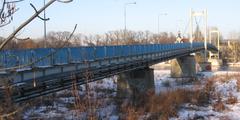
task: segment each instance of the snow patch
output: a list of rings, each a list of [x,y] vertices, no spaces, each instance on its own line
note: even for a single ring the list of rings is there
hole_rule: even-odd
[[[237,80],[233,79],[234,80],[229,80],[229,81],[222,83],[224,82],[219,81],[215,83],[215,92],[221,94],[221,96],[228,97],[231,95],[238,94],[237,89],[238,89],[237,86]]]

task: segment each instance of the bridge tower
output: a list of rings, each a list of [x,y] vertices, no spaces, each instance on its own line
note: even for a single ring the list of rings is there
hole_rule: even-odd
[[[203,17],[205,19],[204,24],[204,30],[203,28],[204,32],[204,45],[205,49],[204,54],[204,62],[207,62],[207,36],[208,26],[207,28],[208,24],[208,16],[207,9],[206,9],[203,11],[198,12],[194,11],[191,9],[190,10],[190,19],[189,32],[189,36],[190,42],[192,45],[193,39],[193,27],[194,17]]]
[[[215,43],[217,47],[218,50],[217,57],[219,59],[220,52],[219,54],[220,46],[220,31],[218,30],[210,30],[209,33],[209,43],[213,44],[212,43],[212,34],[216,33],[217,35],[217,42]],[[209,58],[211,59],[211,55],[216,55],[210,52]]]
[[[208,36],[207,38],[208,30],[208,14],[207,9],[206,9],[202,11],[197,11],[199,12],[193,11],[191,8],[190,10],[190,23],[189,27],[190,27],[189,31],[190,39],[190,43],[192,43],[194,39],[193,38],[193,25],[194,27],[193,22],[195,21],[198,25],[196,18],[194,21],[194,18],[199,17],[205,18],[204,19],[204,26],[202,27],[204,32],[204,46],[205,50],[204,51],[204,55],[203,60],[200,59],[200,62],[198,59],[197,61],[202,71],[207,71],[211,70],[211,62],[208,62],[208,58],[207,53],[208,55],[207,48],[207,42],[208,42],[207,40]],[[201,59],[202,57],[202,56],[200,53],[200,57]]]
[[[217,48],[218,52],[213,52],[209,51],[209,60],[208,58],[209,62],[211,62],[213,67],[214,65],[217,69],[222,63],[223,65],[223,62],[220,58],[220,36],[221,34],[219,30],[215,28],[211,28],[209,31],[209,43],[213,44],[213,45],[217,46]]]
[[[199,12],[193,11],[194,10],[190,9],[190,16],[189,33],[189,42],[191,43],[191,47],[192,49],[192,44],[194,40],[195,39],[193,34],[194,28],[193,22],[195,21],[198,25],[197,20],[196,20],[193,18],[199,17],[203,17],[204,19],[204,27],[202,27],[204,31],[204,49],[205,47],[204,54],[204,59],[199,61],[200,60],[194,58],[197,56],[191,55],[185,56],[175,59],[171,61],[171,77],[194,77],[196,76],[197,68],[197,61],[202,71],[211,70],[211,64],[212,63],[208,62],[207,55],[207,44],[208,22],[208,16],[207,9],[204,10]],[[199,58],[202,58],[202,55],[200,54],[201,57]]]

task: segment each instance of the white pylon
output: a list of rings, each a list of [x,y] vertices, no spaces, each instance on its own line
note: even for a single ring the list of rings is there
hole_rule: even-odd
[[[210,30],[209,33],[209,42],[212,43],[212,35],[213,33],[217,33],[217,44],[218,54],[217,52],[218,56],[217,54],[219,60],[219,56],[220,52],[219,54],[220,44],[220,31],[218,30]],[[208,57],[211,58],[211,55]],[[211,51],[210,54],[212,54]]]
[[[190,22],[189,29],[190,27],[189,34],[190,36],[189,37],[191,45],[192,48],[193,36],[193,17],[200,16],[200,17],[204,17],[205,18],[205,22],[204,37],[204,45],[205,49],[204,54],[204,62],[207,62],[207,30],[208,22],[207,22],[208,20],[207,9],[203,10],[205,11],[196,12],[191,9],[190,10]]]

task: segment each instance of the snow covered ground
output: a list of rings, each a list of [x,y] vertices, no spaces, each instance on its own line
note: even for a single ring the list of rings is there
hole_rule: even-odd
[[[89,109],[85,109],[81,111],[75,109],[75,99],[72,95],[72,93],[69,89],[64,92],[71,94],[67,96],[62,95],[64,91],[62,92],[57,93],[58,98],[53,103],[51,106],[44,104],[39,105],[41,106],[33,106],[29,108],[24,112],[23,119],[61,119],[65,119],[69,120],[76,119],[85,120],[89,113]],[[117,84],[116,83],[117,77],[114,77],[106,79],[102,81],[94,82],[89,85],[91,92],[89,93],[90,99],[94,101],[92,104],[98,109],[94,109],[94,112],[104,120],[118,120],[119,118],[117,111],[117,106],[115,101],[113,100],[116,95]],[[216,101],[216,99],[212,99],[211,103],[207,106],[200,106],[192,105],[187,103],[182,106],[178,113],[178,118],[171,118],[171,120],[182,120],[197,119],[202,120],[206,119],[215,120],[240,120],[240,103],[238,102],[234,104],[228,104],[224,103],[227,109],[221,112],[215,111],[213,105]],[[166,92],[164,90],[181,88],[188,89],[192,89],[198,87],[200,90],[202,86],[197,86],[194,84],[179,84],[175,78],[170,78],[170,70],[154,70],[155,90],[158,95],[162,92]],[[237,78],[232,78],[224,81],[218,80],[214,83],[215,92],[220,94],[223,101],[225,101],[231,96],[233,96],[240,100],[240,93],[237,86]],[[205,72],[199,73],[199,77],[209,78],[214,76],[233,75],[238,75],[240,72],[220,71],[215,72]],[[86,89],[84,85],[82,85],[79,90],[80,98],[85,99],[87,99],[82,96],[86,96]],[[205,80],[200,83],[204,84]]]
[[[111,77],[113,78],[103,79],[102,81],[94,82],[90,83],[89,85],[90,93],[89,91],[89,96],[90,97],[86,98],[86,89],[85,85],[80,85],[78,93],[82,103],[78,105],[75,104],[76,99],[73,96],[72,90],[68,90],[62,91],[57,93],[57,99],[53,101],[53,104],[49,105],[44,104],[44,103],[39,106],[32,106],[25,111],[23,117],[23,119],[42,119],[73,120],[85,120],[90,112],[90,110],[86,108],[86,104],[89,104],[88,100],[93,102],[90,103],[92,107],[96,107],[92,109],[95,115],[99,115],[96,117],[100,117],[107,120],[109,119],[114,120],[118,120],[118,116],[115,115],[116,107],[116,105],[112,99],[116,96],[116,77]],[[80,110],[79,110],[74,107],[80,107],[84,109]]]
[[[217,102],[216,98],[211,100],[209,105],[207,106],[199,106],[188,104],[183,105],[181,110],[179,111],[178,116],[177,118],[171,118],[171,120],[193,120],[197,119],[202,120],[239,120],[240,118],[240,103],[238,102],[240,99],[240,92],[237,84],[238,78],[236,77],[237,78],[226,79],[222,82],[221,77],[217,78],[214,83],[214,93],[219,94],[222,101],[226,108],[222,111],[218,111],[214,110],[214,106],[213,105]],[[216,72],[203,72],[204,76],[208,78],[216,76],[223,76],[223,77],[227,75],[229,76],[234,75],[239,75],[240,72],[222,71],[218,71]],[[236,103],[230,104],[226,102],[230,97],[238,98],[237,99]]]

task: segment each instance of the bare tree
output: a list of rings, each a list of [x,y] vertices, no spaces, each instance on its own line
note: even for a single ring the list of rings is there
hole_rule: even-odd
[[[17,7],[16,9],[16,4],[17,2],[21,2],[25,0],[1,0],[0,5],[0,9],[1,7],[0,12],[0,27],[6,26],[6,25],[10,24],[13,19],[13,15],[18,9]]]
[[[78,33],[80,34],[77,34],[73,36],[71,41],[73,46],[75,47],[80,46],[82,46],[83,42],[82,44],[83,40],[83,36],[85,35]]]
[[[65,41],[66,43],[66,41],[70,35],[72,33],[65,31],[63,32],[49,32],[47,35],[47,40],[49,43],[47,47],[59,48]],[[68,41],[67,42],[65,45],[67,45],[64,47],[70,46],[71,43]]]
[[[44,19],[39,16],[40,13],[42,12],[48,7],[52,4],[57,1],[59,2],[66,3],[72,2],[74,0],[50,0],[48,3],[39,10],[36,9],[33,5],[34,4],[30,4],[33,8],[35,10],[35,14],[34,14],[28,19],[23,23],[11,34],[4,40],[0,46],[0,50],[2,50],[6,44],[14,38],[17,33],[21,30],[27,25],[31,22],[36,18],[38,17],[39,18],[42,20],[47,20],[49,19]]]

